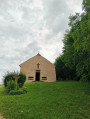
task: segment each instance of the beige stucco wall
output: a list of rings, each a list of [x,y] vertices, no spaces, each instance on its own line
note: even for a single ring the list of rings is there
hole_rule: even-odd
[[[48,82],[52,82],[56,81],[56,77],[55,68],[54,64],[53,64],[46,59],[40,55],[39,54],[30,59],[20,65],[20,72],[24,73],[25,75],[26,73],[26,82],[30,82],[35,81],[36,77],[36,70],[40,70],[40,81]],[[28,80],[28,77],[34,77],[33,80]],[[47,77],[47,80],[42,80],[42,77]],[[40,64],[38,69],[37,65],[39,63]]]

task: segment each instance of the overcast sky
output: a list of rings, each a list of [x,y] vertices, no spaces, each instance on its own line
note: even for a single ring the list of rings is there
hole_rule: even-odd
[[[82,0],[0,0],[0,83],[5,72],[16,70],[14,71],[20,70],[19,68],[19,64],[36,55],[39,51],[42,56],[43,56],[53,63],[59,54],[61,54],[63,45],[62,40],[64,36],[65,30],[68,29],[68,17],[75,14],[75,12],[81,12],[82,10]]]

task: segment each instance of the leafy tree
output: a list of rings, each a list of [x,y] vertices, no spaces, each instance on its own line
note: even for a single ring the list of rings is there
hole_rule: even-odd
[[[83,8],[84,12],[82,14],[76,13],[76,15],[73,15],[69,17],[69,24],[70,30],[67,30],[65,35],[64,36],[64,41],[63,39],[64,46],[63,51],[63,55],[56,59],[56,64],[55,62],[56,68],[56,73],[61,76],[58,76],[66,79],[68,78],[68,75],[70,75],[70,77],[69,78],[73,80],[83,80],[87,81],[88,80],[89,82],[90,78],[90,0],[83,0]],[[59,72],[61,72],[61,71],[65,72],[64,74]],[[66,69],[70,69],[69,70],[66,71]],[[63,65],[63,67],[59,67],[61,66]],[[67,77],[64,77],[65,75]],[[68,73],[66,72],[68,71]],[[63,74],[64,76],[62,76]]]
[[[67,76],[66,71],[67,73],[67,68],[62,60],[63,55],[59,57],[58,57],[55,62],[56,70],[56,74],[57,80],[64,80],[62,79],[66,80]]]

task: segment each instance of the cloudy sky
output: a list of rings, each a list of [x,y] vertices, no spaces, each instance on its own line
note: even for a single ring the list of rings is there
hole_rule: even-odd
[[[62,40],[66,29],[68,29],[68,17],[71,15],[75,14],[75,12],[81,12],[82,10],[82,0],[0,0],[0,83],[5,72],[15,70],[15,71],[19,70],[19,64],[36,55],[39,51],[42,56],[43,56],[53,63],[58,55],[62,53],[62,49],[63,45]]]

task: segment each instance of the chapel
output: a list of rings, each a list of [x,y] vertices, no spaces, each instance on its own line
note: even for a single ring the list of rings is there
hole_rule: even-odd
[[[56,78],[55,65],[53,64],[45,58],[38,53],[37,55],[33,57],[21,64],[20,65],[20,72],[25,74],[26,76],[26,82],[40,81],[47,82],[55,82],[56,80]]]

